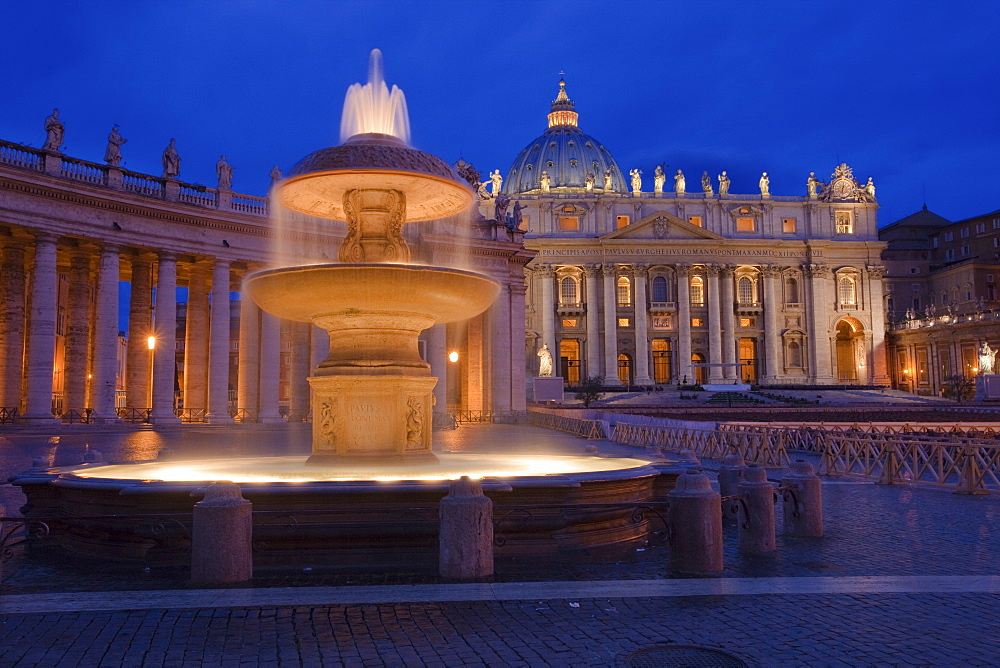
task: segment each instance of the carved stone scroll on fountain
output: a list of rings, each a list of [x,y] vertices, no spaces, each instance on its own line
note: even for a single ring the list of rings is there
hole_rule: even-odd
[[[346,192],[343,197],[343,206],[348,225],[348,232],[338,252],[338,260],[342,262],[385,262],[406,263],[410,262],[410,252],[402,233],[406,212],[406,197],[403,192],[396,190],[366,189],[354,189]]]

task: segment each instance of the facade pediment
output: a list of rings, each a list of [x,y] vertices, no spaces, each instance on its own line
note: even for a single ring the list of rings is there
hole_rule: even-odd
[[[612,240],[616,239],[631,240],[651,239],[660,240],[681,240],[685,239],[704,240],[723,240],[724,237],[692,224],[666,212],[660,211],[645,217],[625,227],[600,237],[601,240]]]

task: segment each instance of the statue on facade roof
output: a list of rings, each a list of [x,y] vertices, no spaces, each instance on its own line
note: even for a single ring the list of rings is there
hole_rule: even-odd
[[[510,201],[510,197],[500,191],[494,198],[495,208],[494,219],[497,223],[506,224],[506,214]]]
[[[662,193],[665,182],[665,174],[662,165],[657,165],[654,172],[654,193]]]
[[[540,187],[543,192],[549,192],[551,187],[551,179],[547,171],[543,170],[540,179]]]
[[[875,201],[875,188],[872,177],[868,177],[867,182],[863,188],[866,194],[867,194],[871,201]]]
[[[58,119],[59,111],[56,107],[52,114],[46,118],[44,126],[47,134],[46,140],[42,148],[44,150],[58,152],[63,142],[64,134],[64,124]]]
[[[988,342],[984,340],[982,343],[978,353],[979,371],[979,375],[988,375],[994,373],[994,367],[997,350],[993,349],[989,346]]]
[[[703,171],[703,174],[701,178],[701,183],[703,191],[705,195],[713,195],[713,189],[710,177],[707,171]]]
[[[633,193],[641,193],[641,176],[642,172],[637,168],[630,170],[631,184]]]
[[[512,211],[512,217],[511,226],[515,229],[520,229],[523,223],[523,216],[522,211],[524,207],[518,200],[514,204]]]
[[[762,175],[759,181],[759,185],[760,191],[762,197],[770,197],[769,184],[769,178],[766,171],[761,174]]]
[[[280,170],[277,164],[273,166],[273,167],[269,174],[271,181],[271,185],[272,187],[279,181],[283,178],[282,172]]]
[[[807,187],[807,193],[810,198],[815,198],[817,195],[817,190],[820,184],[819,180],[815,176],[815,172],[810,172],[809,176],[806,183]]]
[[[593,172],[588,171],[585,176],[585,188],[588,192],[594,190],[595,184],[595,176]]]
[[[163,177],[170,178],[175,178],[179,176],[180,172],[180,158],[175,146],[175,139],[172,138],[162,155]]]
[[[613,183],[612,168],[607,168],[604,173],[604,190],[609,191],[613,190]]]
[[[121,151],[121,146],[128,141],[118,133],[118,127],[116,124],[109,134],[104,161],[112,167],[119,167],[122,158]]]
[[[727,175],[727,171],[722,171],[718,177],[719,185],[719,195],[728,195],[731,181]]]
[[[678,169],[676,174],[674,178],[675,180],[675,192],[679,195],[685,194],[686,188],[686,180],[682,170]]]
[[[233,167],[227,163],[225,156],[223,154],[217,163],[216,168],[218,180],[218,189],[227,190],[231,189],[232,181]]]
[[[501,193],[503,177],[502,176],[499,169],[495,169],[490,175],[490,179],[492,186],[491,194],[495,198]]]

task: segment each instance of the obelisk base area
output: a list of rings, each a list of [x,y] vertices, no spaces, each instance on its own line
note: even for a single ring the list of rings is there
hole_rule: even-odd
[[[415,463],[437,460],[432,451],[433,390],[438,378],[426,376],[394,376],[340,375],[309,377],[308,381],[313,391],[313,423],[312,454],[306,462],[311,465],[334,465],[347,462],[401,461]]]

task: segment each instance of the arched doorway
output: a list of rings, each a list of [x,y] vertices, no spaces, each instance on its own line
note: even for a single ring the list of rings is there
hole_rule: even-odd
[[[702,385],[707,382],[707,367],[696,365],[706,362],[706,358],[704,354],[700,353],[693,353],[691,358],[694,383],[697,384]]]
[[[863,325],[854,318],[844,318],[836,323],[836,368],[839,382],[846,384],[852,384],[863,383],[867,381],[867,355],[865,350]]]
[[[756,384],[758,377],[757,343],[755,338],[740,338],[738,344],[739,360],[741,364],[740,369],[740,380],[745,383]]]
[[[618,376],[620,381],[627,386],[633,384],[633,371],[632,358],[628,355],[623,353],[618,355]]]
[[[574,386],[580,383],[580,344],[578,339],[564,339],[559,342],[560,356],[560,372],[564,379],[565,383]]]

